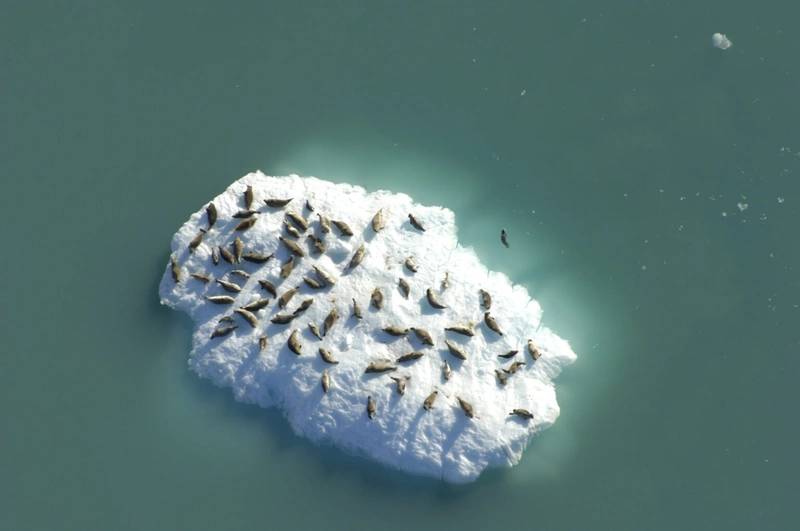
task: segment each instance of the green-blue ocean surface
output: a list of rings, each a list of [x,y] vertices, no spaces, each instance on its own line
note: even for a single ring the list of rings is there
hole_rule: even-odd
[[[798,229],[800,225],[799,46],[793,32],[800,5],[786,0],[763,5],[745,1],[491,2],[202,2],[9,2],[0,18],[0,219],[3,241],[0,263],[0,530],[214,529],[553,530],[796,529],[798,402],[800,295]],[[188,216],[242,175],[257,168],[272,176],[296,173],[408,194],[419,202],[454,210],[461,244],[474,247],[484,264],[524,285],[543,307],[545,324],[570,341],[579,359],[555,380],[561,418],[532,442],[517,467],[486,472],[476,483],[459,486],[413,477],[296,437],[279,412],[245,405],[187,370],[191,326],[187,317],[159,305],[157,290],[173,234]],[[727,33],[734,46],[722,51],[710,43],[713,32]],[[511,248],[501,246],[498,233],[508,229]]]

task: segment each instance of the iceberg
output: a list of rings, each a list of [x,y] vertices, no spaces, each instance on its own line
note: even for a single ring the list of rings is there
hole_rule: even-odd
[[[714,33],[712,36],[712,45],[717,48],[723,50],[730,48],[733,44],[731,40],[724,34],[720,33]]]
[[[553,424],[560,413],[552,380],[577,357],[567,342],[541,324],[542,309],[523,287],[482,265],[473,249],[458,244],[454,212],[442,207],[417,204],[407,195],[383,190],[369,193],[361,187],[294,175],[273,178],[256,171],[241,178],[190,217],[171,239],[171,254],[159,287],[161,303],[187,313],[194,323],[189,369],[217,385],[230,388],[238,401],[281,409],[295,432],[317,443],[327,443],[403,471],[458,483],[475,480],[485,468],[516,465],[531,437]]]

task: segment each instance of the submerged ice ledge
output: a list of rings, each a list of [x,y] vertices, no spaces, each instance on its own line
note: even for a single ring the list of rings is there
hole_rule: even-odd
[[[259,172],[246,175],[190,217],[172,239],[172,254],[160,284],[161,303],[190,314],[195,324],[189,367],[218,385],[230,387],[238,401],[280,407],[296,432],[314,441],[325,441],[405,471],[460,482],[473,481],[486,467],[517,464],[530,438],[554,422],[560,413],[552,381],[576,357],[566,342],[540,324],[541,308],[524,287],[512,284],[504,274],[490,271],[479,262],[474,250],[458,245],[453,213],[448,209],[415,204],[408,195],[382,191],[367,193],[363,188],[306,177],[268,177]],[[481,289],[491,296],[490,314],[502,335],[487,325]],[[364,372],[373,361],[397,368],[386,372]],[[296,294],[281,308],[277,299],[296,287]],[[383,297],[382,309],[372,303],[376,287]],[[286,324],[275,324],[277,315],[287,316],[298,315]],[[279,236],[300,246],[294,254]],[[533,418],[517,415],[509,415],[515,408],[527,411]],[[358,265],[350,266],[362,245],[363,257]],[[264,200],[293,198],[284,206]],[[360,307],[361,319],[353,315],[354,301]],[[404,395],[398,392],[398,379],[405,383]],[[463,325],[462,334],[445,328]],[[330,225],[327,220],[343,221],[347,226]],[[235,311],[251,304],[251,312]],[[300,345],[299,356],[289,344]],[[429,333],[432,345],[427,344],[424,331]],[[408,361],[396,360],[413,352]],[[302,311],[304,300],[314,301]],[[330,323],[334,308],[339,317]]]

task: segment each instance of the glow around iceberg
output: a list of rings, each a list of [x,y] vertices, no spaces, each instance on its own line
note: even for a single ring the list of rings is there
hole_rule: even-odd
[[[259,172],[246,175],[191,216],[172,239],[172,253],[160,285],[161,303],[189,314],[195,324],[190,369],[218,385],[231,388],[237,401],[281,408],[296,433],[315,441],[324,441],[404,471],[460,482],[475,480],[486,467],[516,465],[531,437],[557,420],[559,409],[552,380],[576,357],[566,342],[540,324],[542,310],[522,286],[513,285],[504,274],[486,270],[472,249],[458,245],[454,215],[444,207],[416,205],[408,195],[382,191],[368,193],[362,188],[303,176],[268,177]]]

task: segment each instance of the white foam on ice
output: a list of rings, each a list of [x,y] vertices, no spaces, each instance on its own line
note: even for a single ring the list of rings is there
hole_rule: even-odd
[[[540,324],[542,309],[523,286],[515,285],[502,273],[490,271],[480,263],[473,249],[458,245],[454,214],[444,207],[416,205],[409,196],[385,191],[367,193],[363,188],[305,176],[268,177],[259,172],[246,175],[213,200],[219,219],[191,254],[187,244],[208,224],[204,206],[190,217],[171,240],[172,255],[180,268],[180,281],[174,282],[169,262],[160,285],[161,303],[188,313],[195,323],[189,366],[198,374],[232,390],[237,401],[281,408],[295,432],[316,442],[326,442],[408,472],[459,482],[473,481],[486,467],[516,465],[531,437],[553,424],[560,413],[552,380],[576,357],[567,342]],[[347,222],[356,234],[342,237],[335,228],[325,236],[327,251],[320,257],[307,252],[286,280],[278,272],[289,254],[278,239],[287,210],[303,215],[313,222],[308,232],[321,234],[317,214]],[[304,298],[313,297],[313,306],[287,326],[270,323],[271,316],[281,312],[275,300],[258,312],[259,324],[254,329],[231,310],[255,299],[271,296],[258,285],[261,278],[276,284],[279,295],[291,287],[302,286],[286,309],[292,311]],[[212,264],[211,253],[214,246],[229,245],[238,234],[248,250],[276,256],[266,263]],[[253,186],[258,218],[252,229],[236,233],[233,214],[244,208],[243,192],[248,184]],[[394,373],[364,374],[367,363],[380,358],[394,359],[413,350],[425,353],[417,362],[401,363]],[[339,278],[334,286],[315,291],[302,283],[315,263]],[[210,304],[204,296],[228,294],[213,280],[221,277],[243,285],[232,306]],[[413,334],[398,339],[380,330],[389,325],[428,329],[436,346],[422,345]],[[497,355],[513,349],[520,350],[515,359],[527,363],[502,386],[494,371],[511,363]],[[488,290],[494,300],[490,310],[504,332],[502,337],[485,326],[478,289]],[[311,321],[319,326],[334,305],[342,316],[321,342],[306,327]],[[222,316],[231,314],[238,328],[228,336],[209,339]],[[446,326],[469,322],[476,324],[473,338],[444,331]],[[294,329],[299,330],[304,352],[298,357],[287,348],[287,338]],[[354,252],[363,243],[367,251],[362,264],[349,272],[344,271]],[[462,346],[469,358],[462,362],[448,353],[445,338]],[[424,294],[430,286],[448,307],[441,311],[431,307]],[[382,207],[387,221],[385,229],[375,234],[369,222]],[[378,286],[386,299],[382,311],[369,306],[371,292]],[[399,396],[389,375],[410,376],[405,394]],[[283,209],[267,208],[264,198],[295,198]],[[326,364],[316,351],[322,345],[341,362],[336,365]],[[460,408],[456,396],[474,405],[475,418],[469,420]],[[432,410],[422,409],[423,400],[436,388],[440,392]],[[530,422],[508,414],[515,408],[525,408],[535,416]],[[325,394],[320,383],[322,370],[329,370],[332,388]],[[543,354],[534,362],[526,347],[530,337]],[[377,414],[370,420],[365,409],[368,395],[376,401]],[[420,267],[416,274],[402,266],[407,256],[413,256]],[[398,278],[404,278],[412,289],[407,300],[398,289]],[[426,227],[424,232],[414,229],[407,219],[410,212]],[[362,307],[363,319],[351,317],[352,298]],[[233,267],[250,272],[250,279],[228,276]],[[441,369],[444,359],[452,366],[452,378],[446,382]],[[188,273],[205,273],[213,279],[207,284],[190,277]],[[258,339],[266,334],[268,346],[261,352]],[[445,273],[449,273],[449,288],[440,289]],[[304,208],[305,199],[316,209],[312,214]]]

